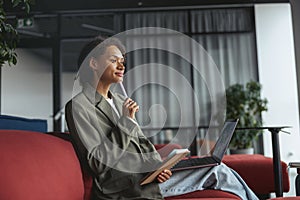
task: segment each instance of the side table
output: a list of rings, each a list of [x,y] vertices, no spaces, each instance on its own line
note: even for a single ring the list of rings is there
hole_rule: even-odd
[[[283,191],[282,178],[281,174],[282,168],[280,163],[281,161],[280,151],[279,138],[279,132],[282,132],[290,134],[289,132],[282,130],[283,129],[287,128],[291,128],[291,126],[265,126],[263,127],[249,127],[235,128],[238,130],[251,130],[249,129],[256,130],[267,130],[271,133],[272,141],[273,164],[274,168],[273,170],[274,175],[275,189],[276,197],[282,197],[283,195]]]

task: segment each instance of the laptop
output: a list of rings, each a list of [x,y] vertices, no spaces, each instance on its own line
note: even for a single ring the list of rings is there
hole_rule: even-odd
[[[220,135],[213,149],[209,154],[202,156],[194,158],[190,158],[184,159],[180,161],[170,169],[174,172],[182,170],[198,168],[205,167],[215,166],[220,164],[224,156],[236,127],[237,123],[238,123],[238,119],[234,119],[236,120],[228,120],[225,122]]]

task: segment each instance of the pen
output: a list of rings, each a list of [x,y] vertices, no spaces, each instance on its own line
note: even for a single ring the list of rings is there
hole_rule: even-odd
[[[126,91],[122,83],[123,82],[120,82],[120,86],[124,96],[127,98],[128,98],[127,92]]]

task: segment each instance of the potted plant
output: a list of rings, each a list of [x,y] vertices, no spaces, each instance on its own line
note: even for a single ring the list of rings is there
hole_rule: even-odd
[[[250,81],[244,86],[240,84],[235,84],[227,88],[226,91],[227,108],[226,113],[227,117],[232,119],[239,118],[239,123],[237,127],[258,127],[262,126],[261,112],[267,111],[267,102],[268,102],[266,98],[261,98],[261,84],[255,81]],[[236,130],[233,136],[230,145],[230,149],[232,153],[236,150],[242,150],[242,153],[249,153],[246,151],[241,149],[251,149],[247,150],[253,153],[253,142],[257,139],[259,135],[262,131],[258,130],[248,129],[250,130]]]
[[[8,23],[6,9],[15,8],[19,10],[24,10],[28,14],[30,10],[30,5],[34,3],[34,0],[0,0],[0,67],[1,67],[6,63],[10,66],[12,63],[14,66],[17,62],[17,55],[15,51],[19,39],[18,37],[18,33],[16,29],[16,26],[11,25],[13,24]],[[1,93],[1,81],[0,83],[0,95]],[[1,103],[1,94],[0,96],[0,105]],[[1,69],[0,71],[0,77],[1,75]],[[0,114],[1,112],[1,107],[0,109]],[[17,18],[16,21],[17,23]]]
[[[18,34],[16,29],[14,26],[7,22],[7,20],[5,8],[9,8],[11,7],[15,8],[17,7],[21,9],[26,11],[26,13],[29,13],[30,8],[30,4],[33,3],[33,0],[10,0],[8,1],[0,0],[0,67],[7,63],[10,65],[13,64],[15,65],[17,62],[17,55],[15,51],[17,45],[18,39]]]

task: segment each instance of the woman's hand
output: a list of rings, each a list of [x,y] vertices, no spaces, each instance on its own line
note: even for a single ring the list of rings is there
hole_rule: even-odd
[[[135,119],[135,114],[139,109],[139,108],[138,104],[131,99],[129,98],[127,98],[123,104],[123,116],[125,116],[129,117],[133,119]]]
[[[157,181],[160,183],[162,183],[168,180],[172,176],[172,172],[170,170],[166,169],[162,171],[157,177]]]

